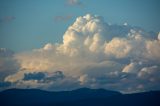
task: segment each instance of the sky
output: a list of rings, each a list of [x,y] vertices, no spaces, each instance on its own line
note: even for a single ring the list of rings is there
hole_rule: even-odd
[[[160,54],[160,24],[159,22],[160,16],[159,12],[160,4],[159,0],[111,0],[63,0],[1,0],[0,3],[0,91],[11,88],[32,88],[41,89],[49,91],[54,91],[71,90],[84,87],[93,88],[95,89],[102,88],[110,90],[119,91],[123,93],[131,93],[148,91],[153,90],[160,90]]]
[[[1,0],[0,3],[0,48],[6,48],[11,49],[17,52],[41,47],[48,42],[54,43],[57,42],[62,42],[61,38],[65,32],[68,27],[73,23],[78,16],[82,16],[88,13],[94,14],[98,15],[103,16],[106,22],[113,24],[122,24],[126,22],[131,25],[136,26],[142,27],[148,31],[153,31],[158,32],[160,29],[160,21],[159,23],[160,16],[159,12],[160,8],[160,1],[158,0],[100,0],[102,1],[96,0],[75,0],[71,1],[67,0],[16,0]]]

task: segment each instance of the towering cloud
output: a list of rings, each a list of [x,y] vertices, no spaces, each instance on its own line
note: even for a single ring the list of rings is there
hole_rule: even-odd
[[[50,90],[63,90],[72,89],[80,87],[102,88],[122,91],[123,92],[136,92],[140,91],[149,90],[160,89],[159,82],[160,57],[159,53],[160,51],[160,44],[159,35],[147,32],[142,29],[137,27],[133,27],[127,24],[123,25],[110,25],[106,23],[102,17],[95,15],[87,14],[87,15],[78,17],[74,23],[68,28],[63,37],[63,43],[59,44],[55,44],[47,43],[44,47],[39,49],[35,49],[29,52],[17,53],[14,57],[20,65],[20,69],[16,73],[8,75],[5,79],[6,82],[10,82],[14,85],[18,87],[35,87]]]

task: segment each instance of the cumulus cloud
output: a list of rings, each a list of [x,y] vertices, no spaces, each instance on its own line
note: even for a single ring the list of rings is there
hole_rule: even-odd
[[[106,44],[105,49],[105,53],[108,55],[112,55],[116,57],[117,58],[123,58],[128,56],[129,55],[132,48],[132,47],[128,41],[127,39],[121,38],[116,38],[112,39],[109,43]]]
[[[102,17],[95,15],[87,14],[87,15],[78,17],[72,25],[68,27],[67,31],[63,34],[63,42],[59,44],[58,43],[54,44],[49,43],[45,45],[41,48],[26,52],[18,53],[13,56],[17,61],[20,66],[20,70],[15,73],[9,75],[5,77],[5,82],[11,82],[14,86],[19,87],[28,87],[45,89],[50,90],[65,90],[72,89],[80,87],[101,88],[116,90],[124,92],[137,92],[141,91],[150,90],[160,89],[158,82],[159,80],[158,76],[160,75],[159,71],[160,57],[159,53],[160,51],[160,44],[159,35],[156,35],[156,33],[151,33],[144,30],[140,28],[131,26],[127,24],[123,25],[110,25],[106,23]]]
[[[139,71],[138,76],[138,77],[142,78],[149,77],[149,75],[152,75],[151,79],[147,79],[153,81],[155,81],[153,80],[159,78],[155,76],[156,74],[155,73],[159,74],[160,73],[158,67],[159,66],[151,66],[149,67],[144,67]]]
[[[158,34],[158,40],[160,40],[160,31]]]
[[[131,72],[135,72],[136,70],[136,63],[132,63],[134,62],[130,63],[129,65],[126,65],[122,71],[123,72],[127,73]]]
[[[160,59],[160,54],[159,56],[160,50],[160,40],[159,39],[157,40],[150,40],[146,42],[146,48],[148,53],[147,54],[147,58],[151,58],[149,59],[154,60]],[[159,38],[159,35],[158,36]]]

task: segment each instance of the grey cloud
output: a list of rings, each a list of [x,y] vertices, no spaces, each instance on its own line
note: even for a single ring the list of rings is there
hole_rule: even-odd
[[[24,76],[23,80],[41,80],[45,78],[45,74],[42,72],[36,72],[38,73],[35,72],[33,73],[25,73]]]
[[[0,22],[10,22],[16,19],[16,17],[14,16],[5,16],[0,18]]]
[[[83,6],[84,4],[79,0],[67,0],[67,4],[71,6]]]
[[[14,58],[14,52],[5,48],[0,48],[0,81],[3,81],[5,77],[14,73],[15,73],[19,70],[20,66],[17,60],[17,59]]]
[[[77,78],[75,78],[71,76],[66,76],[65,78],[58,80],[55,81],[46,89],[49,90],[61,91],[70,90],[76,89],[80,87],[81,87],[80,84],[80,83]]]
[[[55,22],[66,22],[70,20],[73,16],[71,15],[58,15],[60,16],[55,16],[54,19]]]
[[[56,71],[44,79],[44,81],[55,81],[60,80],[64,78],[65,78],[65,76],[62,71]]]
[[[11,83],[9,82],[0,82],[0,90],[2,88],[11,86]]]

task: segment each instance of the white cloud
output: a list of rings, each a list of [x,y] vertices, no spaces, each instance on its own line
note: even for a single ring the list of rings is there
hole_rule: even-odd
[[[146,43],[147,54],[147,58],[150,58],[151,60],[155,60],[160,62],[159,59],[160,61],[160,40],[148,40]]]
[[[126,22],[122,25],[127,26],[129,24]]]
[[[5,80],[6,82],[10,82],[15,83],[13,82],[21,81],[24,77],[24,72],[23,71],[19,71],[15,74],[13,74],[6,77]]]
[[[160,40],[160,31],[158,34],[158,40]]]
[[[142,77],[140,78],[146,77],[146,75],[154,74],[156,70],[157,72],[158,70],[157,71],[158,67],[159,66],[153,66],[149,67],[146,67],[142,68],[138,74],[138,77]]]
[[[86,14],[88,15],[78,17],[74,23],[68,28],[63,37],[63,43],[59,44],[54,44],[48,43],[42,48],[33,50],[28,52],[18,53],[14,56],[18,61],[20,68],[18,72],[14,74],[7,76],[4,81],[6,81],[14,83],[19,87],[23,86],[27,87],[28,86],[33,87],[42,88],[50,90],[54,90],[73,89],[79,87],[85,86],[93,88],[103,88],[115,90],[119,90],[125,92],[136,92],[142,90],[158,88],[159,84],[156,82],[147,85],[146,82],[149,79],[153,80],[158,77],[160,73],[157,71],[152,71],[152,75],[148,74],[151,71],[142,71],[145,70],[151,70],[156,68],[147,66],[158,66],[160,62],[160,54],[159,56],[160,49],[159,34],[158,39],[150,36],[151,34],[139,28],[128,25],[110,25],[106,23],[102,17],[95,15]],[[25,74],[30,73],[37,73],[40,72],[47,73],[44,79],[46,81],[38,81],[32,80],[26,81],[24,80]],[[61,70],[65,77],[56,81],[49,77],[57,71],[57,70]],[[147,72],[148,77],[143,77]],[[154,75],[154,79],[150,77]]]
[[[87,77],[88,79],[88,75],[87,74],[83,74],[85,75],[80,76],[79,80],[81,85],[82,85],[88,81]]]
[[[137,71],[136,67],[137,68],[136,66],[137,64],[133,62],[129,63],[131,64],[126,65],[122,71],[123,72],[127,73],[136,72]]]
[[[113,39],[108,43],[106,44],[105,48],[105,52],[107,55],[111,55],[112,57],[112,55],[116,57],[117,58],[129,57],[127,56],[129,55],[132,48],[132,46],[128,40],[127,39],[119,38],[115,38]]]

